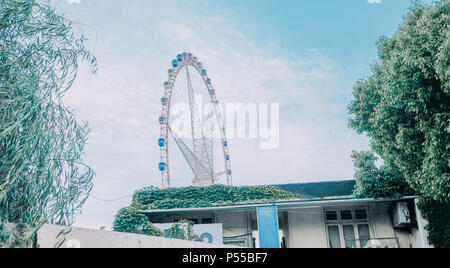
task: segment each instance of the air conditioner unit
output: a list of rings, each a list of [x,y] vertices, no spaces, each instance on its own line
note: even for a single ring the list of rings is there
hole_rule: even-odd
[[[411,217],[408,204],[407,202],[398,202],[395,207],[394,212],[394,217],[393,221],[395,229],[396,228],[406,227],[410,226],[411,222]]]

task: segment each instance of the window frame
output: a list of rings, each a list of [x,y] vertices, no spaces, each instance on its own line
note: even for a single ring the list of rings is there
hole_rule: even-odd
[[[202,217],[199,222],[201,222],[198,224],[214,224],[214,218],[212,217]],[[209,221],[210,219],[210,223],[206,223],[203,221],[207,220]]]
[[[329,223],[331,224],[327,224],[326,227],[327,244],[327,248],[331,248],[331,243],[329,235],[329,227],[333,227],[337,226],[338,228],[339,236],[340,248],[343,248],[342,240],[341,233],[342,235],[341,228],[341,227],[339,223]]]
[[[354,231],[356,248],[361,248],[361,240],[358,225],[366,225],[368,226],[370,238],[369,241],[374,238],[374,234],[372,228],[372,219],[370,215],[370,211],[368,207],[341,207],[337,208],[335,207],[331,208],[324,208],[323,211],[324,216],[323,217],[325,225],[325,229],[327,244],[327,248],[331,248],[329,234],[329,226],[338,226],[340,241],[341,248],[345,248],[346,244],[344,233],[344,226],[352,225]],[[331,211],[336,211],[338,217],[337,220],[327,220],[326,214]],[[341,218],[341,211],[351,211],[352,219],[350,220],[346,220]],[[366,219],[356,219],[356,211],[365,209],[366,215]]]
[[[333,223],[336,222],[336,223],[340,221],[339,211],[337,210],[327,210],[325,211],[324,212],[324,218],[325,222],[329,223]],[[327,217],[327,213],[329,212],[336,212],[336,218],[338,219],[334,220],[328,220]]]

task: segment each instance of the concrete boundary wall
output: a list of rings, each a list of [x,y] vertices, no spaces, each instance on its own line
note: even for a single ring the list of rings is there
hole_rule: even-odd
[[[233,248],[230,246],[215,245],[205,243],[159,237],[155,237],[128,233],[122,233],[82,228],[52,225],[46,224],[37,233],[37,247],[42,248]],[[8,225],[10,230],[14,229],[13,225]]]

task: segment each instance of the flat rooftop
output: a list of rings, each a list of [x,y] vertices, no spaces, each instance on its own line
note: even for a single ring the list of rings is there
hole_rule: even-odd
[[[192,212],[204,212],[225,211],[229,210],[238,211],[252,211],[257,207],[275,205],[280,209],[297,208],[304,208],[328,206],[353,205],[368,203],[402,201],[410,200],[418,197],[416,196],[411,196],[395,199],[389,198],[381,199],[367,198],[361,199],[353,198],[350,196],[341,196],[337,197],[328,197],[324,198],[302,199],[282,200],[270,201],[261,201],[238,203],[232,205],[226,206],[203,207],[195,208],[184,208],[166,209],[144,210],[138,211],[145,214],[169,213]]]

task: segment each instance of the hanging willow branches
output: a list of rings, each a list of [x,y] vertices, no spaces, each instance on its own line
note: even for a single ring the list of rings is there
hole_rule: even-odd
[[[84,203],[92,187],[93,170],[81,162],[87,135],[89,131],[88,125],[79,123],[69,109],[63,105],[62,98],[74,81],[79,62],[87,60],[95,73],[96,69],[96,60],[85,47],[86,38],[77,36],[70,21],[61,16],[57,15],[49,3],[41,3],[34,0],[0,0],[0,225],[5,222],[14,223],[21,227],[20,238],[15,246],[28,246],[36,231],[45,223],[68,225],[72,223],[74,215]]]

